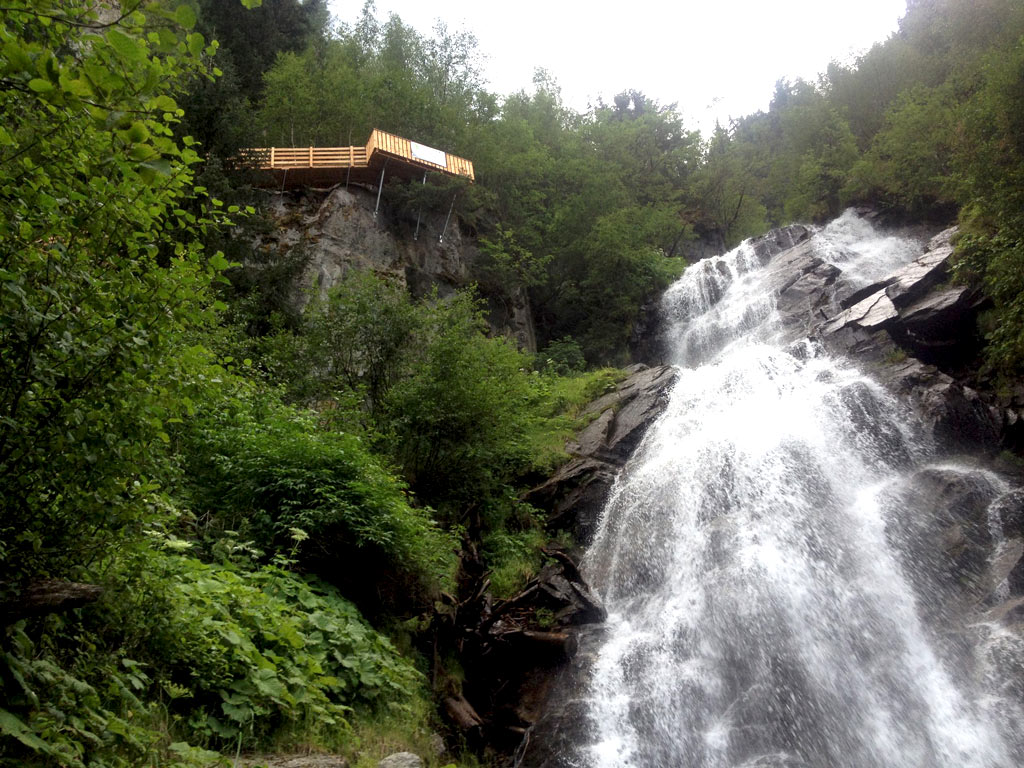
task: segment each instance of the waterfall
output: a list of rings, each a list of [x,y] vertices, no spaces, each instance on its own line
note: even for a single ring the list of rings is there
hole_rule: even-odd
[[[955,488],[991,518],[1008,488],[998,476],[979,467],[939,460],[915,414],[851,364],[832,358],[810,340],[789,338],[775,309],[776,275],[750,243],[695,265],[664,295],[672,360],[682,370],[665,413],[649,432],[614,487],[583,569],[605,603],[610,617],[585,686],[590,735],[570,761],[585,768],[738,768],[742,767],[887,768],[1009,768],[1023,763],[1024,711],[1001,691],[995,656],[1022,653],[1015,636],[976,619],[946,558],[921,544],[921,536],[939,526],[932,487]],[[851,212],[814,234],[810,246],[855,286],[868,284],[921,253],[919,241],[881,234]]]

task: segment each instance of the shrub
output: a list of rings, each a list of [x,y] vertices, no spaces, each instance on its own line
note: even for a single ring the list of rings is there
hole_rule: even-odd
[[[551,342],[538,356],[539,362],[538,369],[543,372],[564,376],[582,372],[586,366],[586,362],[583,351],[579,344],[570,335]]]
[[[285,406],[272,397],[269,403],[239,402],[222,411],[205,410],[182,434],[186,491],[208,537],[234,531],[266,554],[290,552],[297,531],[304,538],[297,552],[299,562],[340,587],[353,598],[380,607],[391,600],[394,608],[424,601],[449,578],[454,568],[454,543],[432,520],[429,511],[410,506],[404,487],[368,451],[358,436],[321,429],[313,413]]]
[[[390,389],[378,425],[385,448],[393,457],[418,495],[444,512],[446,522],[454,523],[464,510],[503,493],[506,486],[528,461],[524,438],[527,420],[525,410],[529,391],[528,360],[508,339],[485,337],[486,324],[477,301],[465,293],[451,299],[423,306],[426,315],[423,334],[408,369],[408,375]]]
[[[347,740],[353,710],[397,715],[419,706],[423,677],[331,587],[271,565],[251,572],[231,566],[205,564],[193,558],[147,548],[123,559],[111,571],[114,586],[103,601],[77,619],[52,617],[34,625],[23,621],[8,630],[3,644],[6,673],[1,679],[0,734],[7,738],[0,753],[0,766],[48,765],[124,768],[135,765],[198,766],[219,762],[220,755],[193,747],[187,741],[218,747],[263,747],[280,738],[337,747]]]

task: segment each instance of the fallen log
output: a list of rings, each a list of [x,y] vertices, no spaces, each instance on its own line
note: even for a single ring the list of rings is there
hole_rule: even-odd
[[[482,727],[483,721],[469,702],[461,695],[446,698],[444,704],[446,713],[453,723],[463,731],[470,731]]]
[[[103,591],[102,586],[52,579],[32,582],[19,594],[10,601],[0,604],[0,617],[5,626],[25,618],[69,611],[98,600]]]

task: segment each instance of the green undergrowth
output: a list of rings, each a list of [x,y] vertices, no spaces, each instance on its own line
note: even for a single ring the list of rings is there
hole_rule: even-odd
[[[0,752],[1,766],[80,766],[118,768],[137,765],[182,766],[217,765],[222,752],[302,745],[340,751],[355,749],[367,730],[360,722],[406,722],[412,734],[426,727],[425,677],[330,586],[274,565],[249,570],[229,565],[213,565],[164,549],[146,549],[117,563],[109,576],[113,585],[98,604],[73,616],[17,623],[5,631],[0,730],[7,737]]]
[[[539,570],[543,563],[543,556],[541,550],[548,542],[548,537],[539,524],[520,532],[501,531],[488,536],[484,543],[487,560],[494,564],[490,574],[492,595],[500,599],[507,599],[517,594]]]
[[[369,450],[360,436],[323,427],[318,413],[282,404],[270,395],[259,396],[248,389],[242,395],[197,411],[194,419],[178,431],[185,470],[182,489],[198,519],[194,534],[208,555],[216,557],[226,541],[250,542],[258,559],[289,553],[294,546],[299,564],[325,578],[361,604],[371,599],[364,588],[373,586],[375,602],[386,592],[389,603],[425,602],[440,588],[449,588],[455,565],[455,541],[433,520],[430,509],[412,505],[404,484],[393,476]]]
[[[600,411],[588,411],[587,406],[596,399],[612,391],[627,374],[621,369],[603,368],[597,370],[559,375],[551,372],[535,374],[532,379],[531,417],[527,422],[524,438],[530,459],[526,481],[535,481],[550,475],[570,457],[566,447],[578,432],[599,415]],[[505,525],[487,532],[482,542],[484,558],[490,567],[491,590],[495,596],[502,599],[512,597],[540,570],[544,563],[542,548],[550,544],[550,536],[545,529],[541,515],[529,505],[520,502],[512,504],[514,512],[506,517]],[[570,547],[572,542],[560,542]]]
[[[549,474],[568,459],[566,445],[577,433],[598,416],[600,412],[586,412],[586,406],[594,400],[614,390],[617,384],[628,375],[624,370],[615,368],[602,368],[591,371],[564,376],[557,376],[541,374],[535,377],[533,410],[534,416],[528,428],[526,438],[532,460],[533,470],[539,474]]]

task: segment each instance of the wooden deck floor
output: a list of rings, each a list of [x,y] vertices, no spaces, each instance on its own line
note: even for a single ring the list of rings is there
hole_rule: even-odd
[[[365,147],[253,148],[242,150],[241,157],[257,170],[266,171],[276,186],[290,187],[331,185],[348,181],[356,183],[378,183],[383,170],[385,177],[420,178],[424,172],[437,172],[468,179],[471,183],[475,179],[473,165],[470,160],[422,145],[399,136],[374,129]]]

